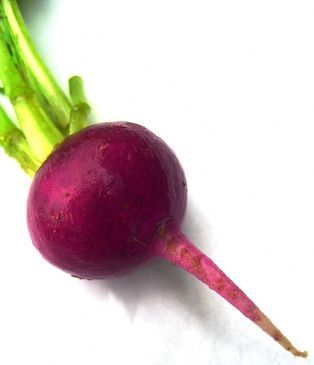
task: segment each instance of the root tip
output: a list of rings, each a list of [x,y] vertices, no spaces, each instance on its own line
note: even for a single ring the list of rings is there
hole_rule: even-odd
[[[306,358],[308,355],[308,353],[309,352],[305,351],[302,352],[295,349],[294,349],[290,352],[294,353],[292,354],[299,357]]]

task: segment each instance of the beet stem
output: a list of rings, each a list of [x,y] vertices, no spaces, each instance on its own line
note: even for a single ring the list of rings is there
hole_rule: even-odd
[[[0,77],[5,95],[8,97],[15,111],[18,127],[27,142],[28,149],[23,148],[23,154],[19,153],[21,143],[17,148],[11,144],[15,151],[9,155],[19,160],[22,167],[30,176],[34,174],[55,148],[60,143],[71,134],[86,127],[90,108],[86,100],[81,78],[75,76],[70,79],[70,86],[71,102],[62,90],[38,53],[20,12],[17,0],[0,0]],[[35,157],[37,167],[29,169],[30,162]]]
[[[81,77],[77,76],[74,76],[69,79],[69,90],[73,107],[71,111],[70,122],[70,135],[84,128],[88,125],[88,116],[91,109],[87,101],[85,94],[83,81]]]
[[[22,60],[25,67],[25,71],[35,80],[35,84],[39,87],[40,91],[49,103],[57,118],[57,126],[61,131],[68,126],[70,117],[71,107],[70,101],[62,90],[38,53],[25,24],[20,11],[16,0],[0,0],[0,5],[3,15],[6,20],[7,26],[11,34],[17,54]]]
[[[173,264],[180,267],[193,275],[221,296],[270,336],[289,352],[296,356],[307,357],[307,352],[298,351],[292,344],[271,321],[235,283],[208,257],[204,254],[189,241],[179,230],[174,230],[161,233],[161,239],[157,240],[155,246],[156,254]]]
[[[21,130],[16,127],[0,104],[0,145],[9,156],[15,159],[19,163],[22,168],[28,175],[33,176],[38,169],[40,164],[36,159],[26,140],[25,136]]]
[[[63,139],[63,136],[51,121],[43,108],[37,96],[33,91],[30,86],[24,78],[23,74],[23,70],[19,68],[15,61],[11,51],[10,45],[6,43],[7,31],[4,21],[0,19],[0,77],[7,96],[10,100],[15,112],[18,122],[20,128],[23,132],[37,160],[44,161],[54,148],[56,144],[60,143]]]

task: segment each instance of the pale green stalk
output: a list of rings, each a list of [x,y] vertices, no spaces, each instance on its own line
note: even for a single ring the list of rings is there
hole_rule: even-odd
[[[27,28],[24,22],[17,4],[16,0],[0,0],[0,2],[4,16],[10,30],[16,50],[23,62],[27,73],[31,74],[45,99],[48,102],[57,118],[57,125],[62,131],[68,126],[70,119],[71,107],[71,103],[57,83],[35,48]]]

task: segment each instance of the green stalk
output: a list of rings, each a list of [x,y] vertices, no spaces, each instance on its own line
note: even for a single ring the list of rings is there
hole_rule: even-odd
[[[88,103],[85,95],[83,81],[81,77],[77,76],[72,76],[69,81],[69,89],[72,103],[74,107],[71,112],[70,123],[70,135],[82,129],[87,126],[88,122],[88,116],[90,112],[90,107]]]
[[[0,144],[8,154],[17,160],[28,174],[33,175],[61,141],[68,136],[85,127],[87,123],[90,107],[85,96],[82,79],[77,76],[72,77],[69,82],[71,102],[66,96],[57,83],[37,52],[23,20],[16,0],[0,0],[0,93],[5,94],[10,100],[15,112],[19,128],[15,126],[0,105]]]
[[[41,165],[36,159],[31,150],[24,135],[14,124],[10,119],[0,104],[0,146],[4,148],[5,152],[11,157],[18,161],[23,170],[29,175],[33,176]]]
[[[63,136],[53,124],[43,109],[36,95],[24,79],[21,73],[13,62],[12,55],[5,40],[5,32],[0,27],[0,58],[1,62],[0,75],[6,94],[9,98],[14,108],[19,124],[25,135],[27,140],[33,151],[37,159],[42,162],[47,158],[57,144],[63,140]]]
[[[3,14],[10,30],[16,51],[24,62],[26,72],[30,74],[33,78],[45,99],[48,103],[56,116],[57,124],[60,130],[64,130],[68,125],[70,120],[71,106],[70,102],[62,90],[59,86],[39,55],[31,39],[27,28],[24,22],[17,4],[16,0],[1,0],[0,2]]]

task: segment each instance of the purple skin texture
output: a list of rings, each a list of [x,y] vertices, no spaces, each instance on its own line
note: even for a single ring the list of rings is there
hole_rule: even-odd
[[[165,143],[145,128],[136,124],[126,123],[107,123],[93,125],[66,139],[48,159],[36,174],[30,191],[28,203],[28,223],[34,245],[48,261],[75,276],[82,278],[103,278],[125,272],[155,256],[153,245],[160,227],[175,225],[180,226],[185,211],[187,196],[186,182],[184,173],[175,155]]]
[[[187,196],[186,181],[182,167],[172,150],[159,138],[145,128],[135,123],[101,123],[84,129],[63,141],[50,156],[35,175],[29,195],[27,211],[28,224],[33,244],[49,262],[76,277],[90,279],[98,279],[125,273],[148,260],[158,257],[166,260],[192,274],[225,299],[286,349],[295,355],[305,357],[308,353],[298,351],[268,318],[236,284],[220,270],[213,261],[200,251],[182,234],[180,229],[186,206]]]

